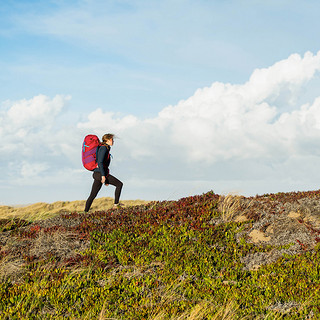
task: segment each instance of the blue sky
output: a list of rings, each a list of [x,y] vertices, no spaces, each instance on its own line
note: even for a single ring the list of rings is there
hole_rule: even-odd
[[[310,189],[317,188],[318,177],[314,172],[319,159],[316,150],[318,146],[318,123],[305,124],[307,116],[317,120],[318,109],[316,99],[319,95],[318,41],[320,28],[318,16],[320,5],[318,1],[160,1],[33,1],[3,0],[0,7],[0,124],[0,136],[4,143],[0,149],[5,155],[0,159],[1,204],[7,204],[46,201],[85,199],[91,184],[91,175],[81,169],[78,152],[84,134],[93,132],[99,135],[112,130],[120,137],[113,148],[114,158],[112,169],[125,183],[123,198],[161,199],[174,198],[213,190],[217,192],[237,192],[245,194]],[[277,152],[270,136],[277,131],[281,147]],[[98,196],[113,196],[110,188],[101,192]],[[258,123],[263,118],[261,125],[250,131],[251,123]],[[37,138],[42,147],[28,145]],[[260,71],[259,81],[251,78]],[[294,134],[298,129],[303,133],[298,138]],[[261,97],[253,96],[254,91],[260,92]],[[310,169],[297,169],[307,164]],[[203,123],[206,111],[208,123]],[[297,68],[299,74],[291,74]]]
[[[270,65],[294,53],[317,52],[317,37],[319,26],[316,1],[269,1],[265,3],[261,1],[196,1],[130,1],[3,1],[1,12],[1,48],[1,68],[5,69],[1,96],[14,100],[31,97],[40,93],[51,96],[57,93],[70,94],[81,110],[106,106],[125,113],[134,111],[141,116],[154,114],[169,104],[173,104],[192,95],[196,89],[210,85],[215,81],[237,83],[246,81],[253,69]]]

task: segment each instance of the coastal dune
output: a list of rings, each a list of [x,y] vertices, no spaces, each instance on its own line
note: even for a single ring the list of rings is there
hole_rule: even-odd
[[[51,203],[40,202],[24,206],[6,206],[4,205],[0,206],[0,219],[13,218],[21,218],[34,220],[38,220],[51,217],[60,213],[80,212],[84,210],[86,200],[78,200],[74,201],[59,201]],[[94,201],[91,207],[91,212],[110,209],[113,205],[114,198],[109,197],[102,197],[94,200]],[[139,200],[123,200],[122,203],[126,206],[131,206],[145,204],[151,201]]]

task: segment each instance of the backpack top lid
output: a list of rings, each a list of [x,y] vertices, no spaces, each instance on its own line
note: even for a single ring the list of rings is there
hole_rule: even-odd
[[[84,139],[82,147],[82,162],[84,167],[88,170],[92,171],[96,168],[98,167],[96,156],[96,153],[97,149],[101,144],[99,139],[96,135],[88,134]]]

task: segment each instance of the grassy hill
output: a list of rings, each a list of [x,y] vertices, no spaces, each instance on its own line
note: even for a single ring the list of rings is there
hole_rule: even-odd
[[[79,200],[77,201],[58,201],[50,204],[42,202],[24,206],[0,206],[0,218],[21,218],[29,220],[39,220],[57,215],[57,214],[62,213],[80,212],[84,210],[86,200]],[[95,199],[91,207],[91,211],[97,211],[106,210],[112,208],[115,199],[108,197],[103,197]],[[137,200],[125,200],[120,202],[126,205],[124,206],[129,206],[145,204],[151,201]]]
[[[148,319],[153,320],[176,319],[320,319],[320,191],[271,194],[247,198],[238,196],[221,196],[211,192],[174,201],[154,202],[117,209],[94,210],[88,214],[75,211],[57,213],[46,219],[37,220],[14,218],[0,220],[0,319]]]

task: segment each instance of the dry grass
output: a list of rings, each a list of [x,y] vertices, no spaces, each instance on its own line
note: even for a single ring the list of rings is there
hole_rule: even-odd
[[[57,215],[60,213],[80,212],[84,210],[86,200],[79,200],[77,201],[61,201],[55,202],[50,204],[42,202],[20,207],[4,206],[0,206],[0,219],[13,218],[19,218],[33,221],[40,220],[52,217]],[[105,197],[95,199],[91,207],[91,211],[99,211],[106,210],[112,208],[114,202],[113,198]],[[125,200],[121,202],[128,206],[133,206],[137,205],[146,204],[151,201],[137,200]]]
[[[208,315],[212,312],[212,307],[206,303],[205,302],[195,305],[191,310],[184,313],[180,316],[174,319],[179,320],[199,320],[206,319]]]
[[[178,301],[183,298],[179,292],[179,288],[183,287],[184,280],[179,279],[171,285],[167,290],[163,292],[159,292],[160,302],[154,306],[154,312],[149,318],[149,320],[164,320],[168,319],[173,320],[203,320],[208,319],[209,315],[211,320],[232,320],[236,319],[238,308],[235,302],[231,301],[227,302],[221,306],[215,306],[211,303],[207,301],[202,301],[198,303],[193,307],[178,315],[174,315],[169,318],[166,311],[166,307],[175,301]]]
[[[10,278],[12,282],[14,282],[19,281],[22,276],[24,273],[23,267],[24,265],[24,261],[20,259],[17,259],[13,257],[6,257],[0,261],[0,281],[5,281]]]
[[[73,234],[70,232],[57,232],[50,234],[41,231],[36,239],[32,243],[29,250],[29,254],[33,256],[39,257],[45,255],[49,253],[53,254],[57,257],[64,258],[68,258],[74,256],[79,252],[86,250],[90,245],[86,242],[80,241],[75,234]]]
[[[212,320],[233,320],[237,318],[237,312],[238,308],[235,303],[231,301],[220,307],[216,308],[210,303],[204,301],[197,304],[190,310],[186,311],[180,315],[177,315],[170,317],[170,320],[203,320],[208,319],[209,314]],[[168,319],[168,315],[166,314],[165,310],[161,310],[157,315],[149,319],[152,320],[163,320]]]
[[[244,197],[237,195],[228,194],[227,196],[221,196],[219,200],[218,209],[221,213],[221,219],[225,222],[233,221],[234,220],[241,215],[244,216],[251,204],[251,202],[248,204],[244,202]]]
[[[272,311],[263,316],[247,316],[239,318],[238,314],[239,306],[235,302],[231,300],[226,302],[225,304],[215,308],[213,305],[206,302],[201,302],[196,305],[190,310],[185,311],[184,313],[178,316],[177,315],[169,318],[165,311],[161,310],[156,316],[154,316],[148,319],[153,320],[168,320],[166,319],[175,320],[207,320],[209,316],[213,320],[236,320],[234,319],[243,320],[279,320],[283,319],[283,315],[278,312],[274,312]]]

